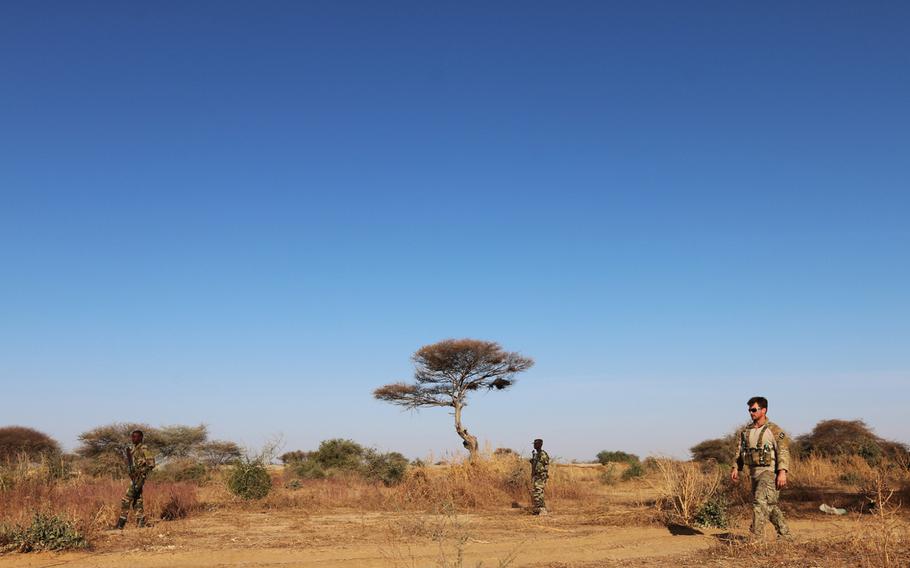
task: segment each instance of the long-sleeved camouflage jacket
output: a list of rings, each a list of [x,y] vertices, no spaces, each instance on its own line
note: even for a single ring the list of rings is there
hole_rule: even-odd
[[[532,477],[546,479],[548,476],[548,468],[550,459],[546,451],[542,450],[538,451],[533,451],[531,461],[530,459]]]

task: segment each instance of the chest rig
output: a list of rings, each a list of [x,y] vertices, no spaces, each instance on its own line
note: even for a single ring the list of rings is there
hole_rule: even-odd
[[[769,442],[763,442],[769,425],[765,424],[760,431],[756,441],[756,447],[749,447],[747,430],[743,430],[741,434],[741,453],[745,465],[761,467],[772,465],[773,459],[773,445]]]

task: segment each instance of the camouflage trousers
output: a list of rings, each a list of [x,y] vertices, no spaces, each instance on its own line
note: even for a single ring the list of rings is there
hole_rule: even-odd
[[[137,522],[144,522],[144,506],[142,494],[145,480],[145,475],[138,475],[131,483],[125,495],[121,501],[121,511],[120,518],[125,521],[128,517],[130,507],[135,511]]]
[[[545,488],[547,481],[547,477],[536,477],[532,479],[532,490],[531,494],[532,500],[532,509],[534,512],[538,512],[542,509],[546,508],[544,497]]]
[[[751,530],[754,535],[759,536],[763,534],[766,521],[770,520],[779,535],[785,536],[789,534],[789,529],[784,518],[783,514],[778,505],[780,492],[776,488],[775,483],[776,475],[770,471],[765,471],[752,479],[753,513],[753,518]]]

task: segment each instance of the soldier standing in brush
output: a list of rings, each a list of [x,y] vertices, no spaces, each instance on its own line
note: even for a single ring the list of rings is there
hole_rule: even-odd
[[[142,493],[146,478],[155,465],[154,457],[147,445],[143,443],[144,433],[140,430],[134,430],[131,434],[132,447],[126,449],[125,451],[131,483],[124,497],[121,501],[121,513],[116,525],[116,529],[123,529],[127,521],[130,508],[132,507],[136,514],[137,526],[144,527],[146,523]]]
[[[784,431],[767,419],[768,400],[763,397],[753,397],[747,402],[752,424],[740,432],[738,439],[738,450],[736,456],[736,463],[731,472],[731,479],[735,484],[739,479],[739,473],[745,464],[749,466],[752,486],[753,506],[753,519],[751,529],[754,538],[761,537],[766,521],[770,519],[780,538],[790,538],[790,532],[778,503],[781,489],[787,485],[790,456],[787,437]]]
[[[535,439],[533,443],[534,450],[530,461],[531,465],[532,489],[532,513],[536,515],[547,515],[548,512],[545,505],[544,494],[545,488],[548,478],[548,468],[550,459],[546,451],[542,449],[543,439]]]

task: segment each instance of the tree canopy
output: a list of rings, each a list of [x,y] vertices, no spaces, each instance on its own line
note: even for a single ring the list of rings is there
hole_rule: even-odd
[[[0,427],[0,461],[14,460],[22,453],[30,459],[36,459],[43,455],[52,455],[61,453],[59,443],[48,435],[32,428],[20,426]]]
[[[454,409],[455,427],[457,434],[462,438],[464,447],[474,456],[478,449],[477,437],[469,433],[462,423],[461,417],[469,392],[481,390],[505,390],[514,384],[516,374],[530,369],[534,364],[533,360],[518,353],[505,351],[498,343],[473,339],[449,339],[421,347],[412,357],[415,368],[413,382],[400,382],[388,384],[374,390],[374,398],[412,410],[427,407],[450,407]]]

